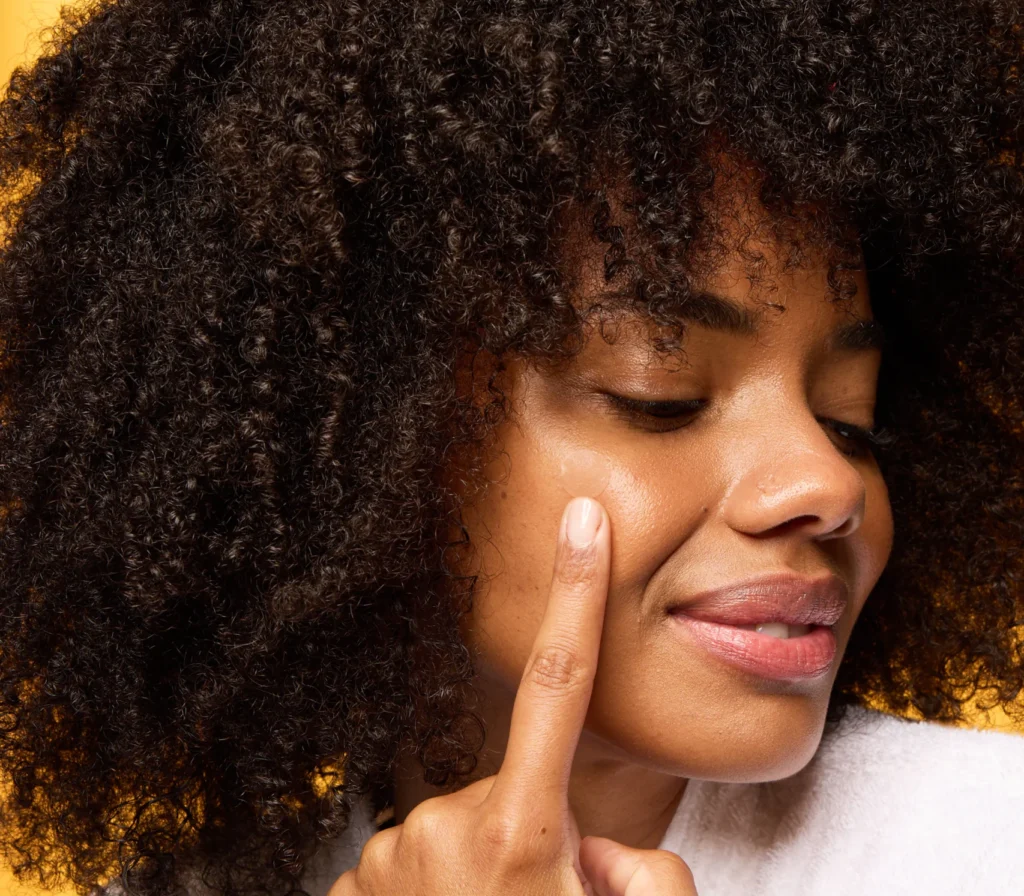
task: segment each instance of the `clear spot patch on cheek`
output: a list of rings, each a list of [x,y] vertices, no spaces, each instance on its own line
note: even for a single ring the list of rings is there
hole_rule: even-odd
[[[610,461],[602,455],[588,449],[577,449],[570,452],[562,459],[560,467],[560,482],[563,488],[574,497],[598,497],[609,484],[611,469]]]

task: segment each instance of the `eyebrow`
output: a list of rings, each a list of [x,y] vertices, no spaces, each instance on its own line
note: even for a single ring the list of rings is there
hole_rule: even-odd
[[[757,334],[763,315],[713,292],[702,291],[693,294],[678,311],[678,316],[706,328],[741,335],[752,336]],[[863,351],[882,350],[885,342],[885,331],[877,320],[858,319],[841,325],[834,330],[829,339],[828,349],[832,351]]]

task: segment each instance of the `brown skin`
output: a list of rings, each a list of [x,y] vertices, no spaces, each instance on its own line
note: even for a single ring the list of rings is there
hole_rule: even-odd
[[[497,774],[481,778],[460,789],[420,801],[397,826],[377,832],[364,844],[358,864],[335,881],[329,896],[389,896],[407,893],[442,896],[696,896],[694,879],[683,858],[668,850],[637,850],[600,837],[581,838],[567,797],[573,762],[593,689],[610,580],[611,560],[610,521],[602,505],[585,496],[571,501],[563,513],[551,584],[543,617],[515,697],[503,762]]]
[[[772,311],[751,288],[745,258],[736,250],[704,285],[763,315],[756,338],[690,325],[685,340],[686,364],[650,353],[640,318],[625,318],[613,346],[594,332],[574,362],[556,372],[514,357],[507,364],[514,416],[500,430],[501,450],[487,471],[493,484],[463,515],[472,543],[482,547],[474,570],[490,582],[477,595],[463,634],[477,658],[488,738],[478,774],[494,775],[505,757],[512,707],[548,601],[559,523],[569,495],[559,483],[560,461],[575,447],[597,450],[613,461],[610,482],[599,498],[610,521],[611,555],[610,581],[593,690],[568,783],[568,802],[581,834],[602,836],[634,848],[651,849],[660,842],[689,777],[730,782],[768,781],[790,776],[806,765],[820,744],[831,687],[855,622],[889,557],[893,534],[887,489],[872,455],[847,456],[853,445],[822,419],[873,427],[880,352],[825,352],[827,336],[852,313],[866,320],[872,316],[865,273],[857,272],[858,292],[849,308],[827,301],[825,262],[811,252],[799,267],[784,270],[780,245],[765,237],[756,245],[769,260]],[[736,671],[681,637],[666,608],[710,588],[778,569],[818,578],[831,570],[847,583],[851,602],[835,628],[838,651],[828,676],[782,683]],[[649,401],[707,400],[700,412],[677,420],[630,421],[606,401],[603,391]],[[401,824],[415,806],[440,792],[423,784],[414,761],[407,760],[396,777],[396,818]],[[601,297],[600,253],[585,259],[584,303]],[[744,230],[757,212],[741,211],[726,232]]]

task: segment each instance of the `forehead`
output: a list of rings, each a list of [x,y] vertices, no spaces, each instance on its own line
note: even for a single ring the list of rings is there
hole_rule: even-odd
[[[824,209],[808,204],[796,205],[793,215],[772,217],[760,202],[760,181],[753,167],[721,153],[715,182],[706,199],[708,224],[692,245],[678,255],[685,282],[660,292],[661,319],[689,329],[691,325],[741,336],[756,336],[782,319],[787,323],[799,317],[803,323],[824,330],[828,350],[858,352],[882,348],[883,330],[873,319],[863,256],[855,237],[842,252],[824,242],[815,228]],[[603,329],[611,317],[619,327],[624,318],[633,318],[655,332],[660,329],[650,317],[631,274],[645,270],[645,235],[641,233],[630,193],[621,180],[610,180],[604,195],[609,220],[627,257],[640,263],[608,273],[609,242],[596,233],[594,209],[572,204],[563,209],[562,263],[570,282],[570,298],[590,326],[598,322]]]
[[[865,352],[883,349],[884,331],[872,314],[867,277],[863,265],[837,272],[823,251],[796,249],[801,256],[794,261],[792,248],[780,244],[777,240],[756,242],[748,236],[742,244],[735,243],[716,254],[715,264],[698,271],[674,301],[662,306],[663,326],[659,326],[646,305],[637,299],[633,283],[606,280],[600,252],[591,252],[589,258],[580,258],[572,298],[589,328],[605,331],[611,322],[617,334],[632,320],[656,339],[672,344],[672,325],[687,329],[693,326],[738,337],[758,338],[780,325],[816,331],[828,352]],[[843,287],[838,293],[832,288],[837,278]]]
[[[738,250],[728,255],[718,267],[696,280],[681,312],[680,318],[709,329],[741,336],[758,336],[780,319],[800,318],[829,328],[828,350],[849,351],[882,349],[884,332],[872,313],[867,276],[862,261],[854,268],[837,271],[824,253],[816,251],[795,265],[778,261],[778,250],[772,246],[764,252],[768,260],[760,265],[752,264],[746,253]],[[832,284],[838,280],[842,284],[837,293]]]

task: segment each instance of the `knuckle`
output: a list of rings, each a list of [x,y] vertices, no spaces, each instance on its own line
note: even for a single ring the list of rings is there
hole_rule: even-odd
[[[527,671],[527,679],[534,685],[542,690],[562,692],[573,690],[584,685],[590,678],[589,669],[574,649],[558,644],[549,644],[542,647],[534,654]]]
[[[479,827],[478,834],[487,856],[503,856],[515,851],[519,837],[519,825],[509,816],[505,814],[495,814],[487,817]]]
[[[432,805],[437,800],[427,800],[418,804],[408,813],[402,826],[402,838],[417,847],[436,845],[442,842],[446,831],[450,832],[452,828],[452,819],[436,806]]]
[[[368,886],[372,882],[384,880],[389,872],[392,864],[394,847],[394,837],[391,832],[396,829],[392,828],[376,833],[367,840],[362,849],[357,869],[357,883],[364,887]]]
[[[514,877],[525,869],[547,864],[554,860],[560,848],[557,825],[552,823],[542,823],[539,817],[524,816],[516,811],[505,811],[488,815],[478,827],[478,835],[488,860],[496,867],[501,868],[505,876]]]
[[[350,869],[337,878],[328,890],[326,896],[357,896],[361,891],[357,889],[356,878],[357,874],[355,869]]]

